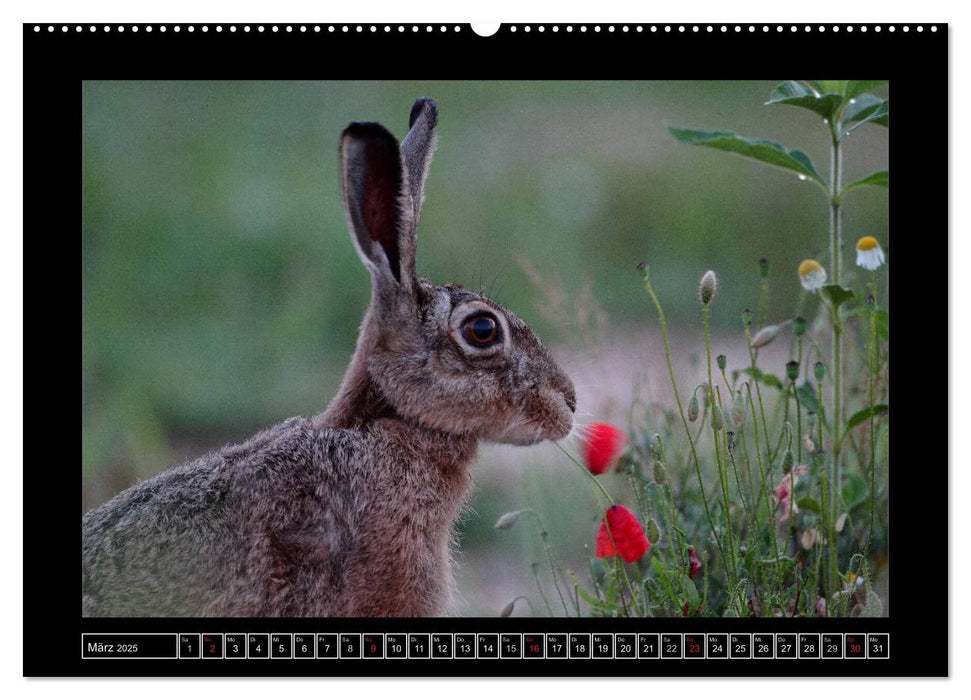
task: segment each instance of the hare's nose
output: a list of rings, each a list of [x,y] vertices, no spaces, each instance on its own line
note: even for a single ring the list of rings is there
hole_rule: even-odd
[[[572,383],[568,379],[566,385],[560,388],[565,402],[571,411],[571,413],[575,413],[577,403],[575,389]]]

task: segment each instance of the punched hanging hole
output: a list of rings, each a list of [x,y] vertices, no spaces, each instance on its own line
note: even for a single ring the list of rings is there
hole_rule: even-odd
[[[501,23],[472,23],[471,26],[473,32],[479,36],[486,37],[492,36],[498,32],[501,26]]]

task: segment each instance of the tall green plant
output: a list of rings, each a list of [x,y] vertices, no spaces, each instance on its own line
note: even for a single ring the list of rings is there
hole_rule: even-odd
[[[843,186],[843,141],[861,126],[869,123],[889,127],[889,102],[869,92],[887,81],[845,80],[817,80],[813,81],[786,81],[776,87],[765,104],[793,106],[809,110],[821,117],[829,137],[830,151],[829,178],[821,176],[810,158],[803,152],[769,140],[747,138],[728,132],[669,127],[673,136],[681,143],[708,147],[738,154],[797,174],[798,178],[814,182],[826,198],[829,210],[829,254],[830,284],[818,285],[818,293],[826,306],[832,331],[829,365],[832,369],[832,391],[830,413],[832,424],[832,442],[825,527],[829,537],[827,587],[831,593],[839,578],[835,526],[841,507],[842,462],[841,457],[842,443],[852,426],[842,427],[845,413],[844,390],[844,348],[842,307],[855,298],[853,291],[842,286],[843,274],[842,206],[845,196],[854,189],[866,186],[889,187],[888,171],[875,172],[847,185]]]

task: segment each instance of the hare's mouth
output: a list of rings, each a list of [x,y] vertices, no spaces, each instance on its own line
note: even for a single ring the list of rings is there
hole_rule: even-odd
[[[575,406],[570,397],[549,397],[540,415],[520,416],[509,424],[501,432],[489,439],[502,443],[521,446],[532,445],[546,440],[557,441],[565,438],[572,432],[574,425],[573,415]]]

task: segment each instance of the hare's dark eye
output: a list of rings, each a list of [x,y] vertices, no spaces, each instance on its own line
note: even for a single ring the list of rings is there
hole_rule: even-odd
[[[492,316],[486,315],[477,315],[469,318],[463,323],[462,331],[464,338],[473,345],[483,347],[493,344],[499,338],[499,327],[497,321]]]

